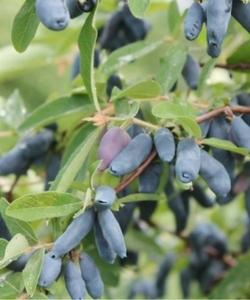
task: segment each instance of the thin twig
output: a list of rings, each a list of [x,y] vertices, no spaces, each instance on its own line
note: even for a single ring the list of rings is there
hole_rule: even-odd
[[[229,70],[250,70],[250,65],[249,63],[245,63],[229,64],[224,64],[219,63],[215,64],[216,69],[217,68],[221,68]],[[202,67],[206,64],[201,62],[199,63],[201,67]]]

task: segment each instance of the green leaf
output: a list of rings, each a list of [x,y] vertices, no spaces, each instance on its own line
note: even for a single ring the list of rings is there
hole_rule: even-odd
[[[39,24],[39,20],[35,12],[35,0],[26,0],[19,11],[16,15],[14,19],[11,35],[12,43],[16,51],[20,52],[20,53],[25,51],[29,45],[36,33]]]
[[[100,71],[106,74],[109,74],[115,71],[121,67],[151,52],[161,46],[165,41],[163,40],[153,42],[149,41],[140,41],[130,44],[119,49],[111,53],[108,57],[104,64],[100,66]]]
[[[205,145],[207,145],[230,151],[241,154],[245,156],[249,156],[249,150],[245,148],[240,148],[236,146],[231,142],[226,140],[223,140],[215,138],[205,138],[207,139],[203,139],[201,143]]]
[[[143,18],[145,13],[147,10],[149,6],[150,2],[150,0],[139,0],[141,1],[135,0],[128,0],[129,7],[133,15],[138,18]]]
[[[94,26],[94,20],[98,5],[97,4],[93,10],[90,13],[85,21],[81,31],[79,35],[78,42],[81,57],[80,62],[80,73],[82,77],[85,86],[88,94],[90,98],[94,103],[96,110],[99,111],[101,110],[98,102],[95,85],[94,76],[94,52],[96,41],[97,35],[97,31]]]
[[[21,278],[21,274],[18,272],[11,272],[4,277],[0,279],[0,289],[1,293],[0,296],[1,298],[0,299],[17,299],[18,295],[19,296],[23,289],[23,286]]]
[[[155,194],[141,193],[135,193],[137,194],[132,194],[118,199],[116,202],[116,204],[120,204],[119,205],[123,203],[134,202],[140,201],[153,200],[158,201],[162,199],[162,196],[160,195]]]
[[[179,45],[173,45],[163,57],[161,57],[160,62],[160,68],[158,73],[156,76],[156,80],[160,85],[162,89],[162,94],[167,94],[165,93],[169,92],[176,82],[181,74],[181,73],[186,61],[187,53],[186,47]]]
[[[94,178],[96,173],[102,162],[102,160],[99,160],[95,162],[89,167],[89,185],[91,189],[94,189]]]
[[[179,9],[177,1],[171,1],[168,10],[168,14],[167,19],[170,32],[171,33],[173,34],[175,30],[178,26],[179,29],[179,24],[181,16],[179,10]]]
[[[3,258],[0,262],[0,268],[3,268],[16,259],[21,255],[28,251],[30,246],[29,245],[25,237],[21,234],[16,234],[9,242],[6,248],[5,253]]]
[[[249,287],[250,275],[249,271],[250,253],[248,253],[238,261],[237,265],[230,269],[227,274],[221,282],[214,289],[209,297],[209,299],[246,299],[249,297],[244,297],[244,291],[249,291]]]
[[[46,103],[40,106],[31,113],[20,125],[18,129],[19,133],[22,134],[26,133],[34,129],[53,122],[59,118],[63,116],[69,115],[74,113],[78,113],[81,111],[87,113],[93,110],[94,108],[93,104],[91,104],[87,95],[80,95],[82,96],[62,97],[57,99],[51,102]]]
[[[180,122],[185,131],[191,136],[193,136],[197,138],[201,138],[202,136],[201,128],[200,127],[195,120],[188,117],[177,117],[176,119]]]
[[[14,46],[7,46],[0,48],[0,63],[1,67],[0,78],[0,82],[2,82],[10,79],[12,80],[16,77],[21,76],[29,70],[33,70],[37,68],[47,66],[54,63],[54,59],[56,56],[56,49],[52,45],[38,44],[31,44],[25,52],[21,54],[21,58],[19,53],[12,47]]]
[[[34,294],[38,281],[42,267],[44,256],[45,249],[43,248],[38,250],[31,256],[31,257],[28,261],[22,273],[24,283],[26,290],[26,291],[30,296]]]
[[[10,205],[6,199],[2,198],[0,200],[0,211],[3,218],[12,236],[16,235],[18,233],[22,234],[26,239],[28,242],[30,246],[36,245],[38,243],[38,239],[33,229],[26,219],[23,221],[7,216],[6,211]]]
[[[246,63],[250,63],[249,50],[250,44],[250,40],[248,40],[242,44],[237,46],[236,50],[227,58],[227,64],[233,64],[242,63],[242,64]],[[243,70],[244,69],[241,69],[241,73]]]
[[[119,99],[115,101],[115,106],[116,118],[120,119],[121,120],[126,120],[131,118],[135,116],[138,112],[140,108],[140,103],[137,101],[133,101],[129,103],[127,100],[121,99]],[[127,102],[124,106],[122,105],[126,102]]]
[[[110,99],[110,101],[113,101],[117,99],[125,97],[132,98],[142,98],[144,99],[156,97],[160,95],[161,93],[161,89],[160,85],[156,82],[152,80],[145,80],[145,81],[134,84],[136,85],[131,86],[126,89],[123,90]]]
[[[66,193],[53,192],[45,192],[33,194],[27,194],[17,199],[11,203],[6,211],[7,215],[21,220],[32,221],[49,218],[66,216],[80,209],[82,205],[82,201],[74,195]]]
[[[125,241],[127,248],[133,251],[137,251],[149,254],[153,253],[162,255],[164,252],[162,248],[153,240],[151,236],[148,236],[141,232],[134,230],[128,230],[125,236]]]
[[[50,299],[43,293],[39,292],[35,292],[33,295],[28,298],[29,299],[39,300],[42,299],[40,300],[44,299],[48,299],[46,300]]]
[[[26,115],[26,110],[23,104],[23,101],[21,96],[18,90],[14,90],[12,94],[8,97],[3,108],[4,118],[5,123],[9,125],[11,129],[12,128],[17,129],[21,122],[25,119]]]
[[[62,158],[62,161],[61,166],[65,166],[64,165],[70,157],[75,150],[82,142],[85,138],[87,136],[93,132],[96,128],[93,124],[89,122],[78,131],[69,141]]]
[[[162,102],[153,107],[152,110],[153,115],[159,118],[174,119],[178,117],[188,117],[192,119],[196,117],[196,113],[192,106],[188,104],[186,105],[182,105],[169,102]]]
[[[8,241],[2,238],[0,238],[0,259],[1,261],[4,257],[5,250],[7,245],[8,245]]]
[[[210,74],[213,69],[216,62],[216,58],[211,58],[203,67],[201,71],[201,72],[198,83],[198,87],[197,91],[199,96],[201,96],[203,92],[206,85],[206,81],[208,78]]]
[[[82,143],[77,147],[70,157],[66,163],[61,169],[55,180],[52,184],[50,188],[51,191],[66,192],[70,186],[71,182],[73,181],[85,160],[86,160],[92,148],[100,134],[101,130],[101,128],[97,128],[83,139]]]

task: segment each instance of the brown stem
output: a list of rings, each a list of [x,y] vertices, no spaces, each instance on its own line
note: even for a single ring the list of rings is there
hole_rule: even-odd
[[[214,67],[221,68],[229,70],[248,70],[250,69],[250,65],[249,63],[245,63],[229,64],[221,64],[219,63],[214,65],[216,66]],[[206,64],[201,62],[200,65],[202,67]]]
[[[196,118],[196,122],[199,123],[209,120],[221,114],[223,114],[230,115],[231,111],[233,113],[242,113],[242,114],[246,113],[250,113],[250,107],[240,106],[224,106],[208,112]]]
[[[235,266],[237,262],[230,256],[221,256],[216,249],[210,246],[206,246],[204,249],[204,251],[212,257],[221,261],[228,267],[230,267],[230,268]]]
[[[157,151],[155,150],[153,150],[146,160],[143,162],[141,166],[137,169],[128,177],[115,188],[116,193],[118,193],[122,190],[127,186],[142,173],[145,168],[151,163],[156,156],[157,155]]]

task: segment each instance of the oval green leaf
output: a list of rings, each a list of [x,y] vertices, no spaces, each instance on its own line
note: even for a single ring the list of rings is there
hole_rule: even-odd
[[[133,15],[138,18],[143,18],[145,13],[147,10],[149,6],[150,2],[150,0],[139,0],[141,1],[135,0],[128,0],[129,7]]]
[[[28,261],[22,273],[22,275],[27,294],[30,296],[33,295],[36,289],[36,288],[40,274],[42,267],[44,256],[45,249],[43,247],[42,249],[38,249],[31,257]]]
[[[33,194],[28,194],[21,197],[17,199],[12,203],[11,203],[6,211],[7,215],[18,219],[28,221],[32,221],[49,218],[66,216],[70,214],[75,212],[80,209],[82,205],[82,201],[74,195],[66,193],[53,192],[45,192]]]
[[[117,100],[117,99],[125,97],[132,98],[138,98],[147,99],[159,96],[161,93],[161,89],[160,85],[156,82],[152,80],[146,80],[142,82],[140,82],[123,90],[119,93],[118,93],[113,97],[109,100],[112,101]]]
[[[16,15],[13,23],[11,35],[12,43],[16,51],[20,52],[20,53],[25,51],[34,37],[36,33],[39,24],[39,20],[35,12],[35,0],[26,0],[19,11]]]
[[[105,62],[100,68],[101,72],[106,73],[104,74],[109,74],[115,71],[121,67],[129,63],[134,60],[139,58],[151,52],[161,46],[165,41],[164,40],[160,40],[158,41],[153,42],[147,41],[141,41],[130,44],[119,49],[115,51],[110,54]]]

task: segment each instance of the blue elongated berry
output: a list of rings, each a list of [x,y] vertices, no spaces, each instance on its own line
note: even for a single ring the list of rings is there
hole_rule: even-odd
[[[121,176],[129,173],[135,170],[144,162],[151,152],[153,143],[151,137],[147,134],[142,133],[134,137],[128,144],[114,159],[109,166],[109,170],[111,174],[117,176]]]
[[[92,298],[97,299],[101,298],[104,292],[104,285],[98,268],[96,264],[92,258],[87,254],[87,253],[83,252],[80,255],[79,266],[80,264],[81,276],[85,283],[87,291]]]
[[[246,4],[242,3],[244,2],[240,0],[233,0],[232,11],[231,13],[232,15],[239,24],[246,30],[250,33],[250,25],[249,21],[250,7],[250,2],[249,2]]]
[[[192,55],[188,54],[186,60],[185,64],[182,70],[182,75],[186,83],[190,89],[196,90],[198,86],[199,77],[200,77],[201,70],[200,66],[198,62]],[[196,3],[198,2],[193,2]]]
[[[229,192],[231,188],[231,181],[229,176],[224,166],[217,160],[210,155],[204,150],[200,148],[201,154],[200,152],[201,160],[199,174],[207,184],[210,189],[218,196],[223,196],[225,197]]]
[[[54,258],[54,254],[53,252],[49,252],[44,255],[44,259],[40,275],[38,281],[38,285],[45,288],[49,286],[56,280],[60,273],[62,265],[62,262],[60,258]]]
[[[97,214],[99,223],[102,230],[103,235],[110,247],[118,256],[122,258],[126,257],[126,248],[122,231],[121,230],[120,226],[114,215],[110,209],[104,209],[106,210],[98,211]]]
[[[211,57],[215,58],[219,56],[221,52],[221,46],[227,32],[228,26],[231,16],[232,4],[233,0],[211,0],[207,3],[206,10],[206,14],[207,36],[207,52]]]
[[[106,186],[99,186],[96,190],[94,202],[94,206],[97,210],[101,210],[106,209],[111,207],[114,202],[116,198],[116,193],[114,189],[110,187],[105,185]]]
[[[70,15],[68,9],[66,5],[65,0],[36,0],[36,6],[35,4],[36,12],[36,13],[40,21],[48,28],[52,30],[59,31],[64,29],[68,26],[70,19]]]
[[[92,228],[94,223],[95,213],[94,209],[92,207],[87,209],[86,208],[85,212],[74,219],[72,221],[62,235],[58,237],[53,246],[52,251],[54,253],[55,257],[58,257],[67,253],[78,245],[81,241],[89,232]]]
[[[102,159],[102,162],[99,168],[100,171],[102,171],[109,167],[110,164],[115,157],[127,146],[131,139],[127,132],[118,127],[113,127],[106,132],[102,138],[98,149],[98,159]]]
[[[80,273],[75,263],[71,261],[69,261],[65,264],[64,271],[64,276],[66,288],[69,294],[72,299],[84,300],[86,297],[86,290],[84,282]]]
[[[188,40],[192,40],[196,39],[199,35],[202,29],[203,24],[205,21],[205,13],[203,7],[196,1],[192,3],[192,4],[189,8],[186,15],[184,22],[184,30],[185,36]]]
[[[96,244],[99,256],[106,262],[111,264],[114,263],[115,259],[117,255],[116,254],[111,248],[105,239],[103,235],[102,230],[99,223],[98,218],[95,218],[94,229],[95,242]]]
[[[73,19],[83,14],[83,10],[80,7],[78,0],[66,0],[66,4],[69,12],[70,18]]]
[[[231,123],[231,132],[234,140],[237,145],[237,146],[241,147],[246,148],[250,151],[250,128],[241,117],[234,117]]]
[[[176,174],[179,180],[184,183],[188,183],[193,181],[197,176],[200,168],[200,149],[193,138],[185,138],[181,140],[180,140],[177,146],[177,154],[175,166]]]
[[[161,128],[156,131],[154,137],[154,144],[155,146],[159,157],[162,161],[167,162],[167,163],[172,161],[175,155],[175,148],[176,150],[175,144],[174,137],[171,131],[167,128]]]
[[[159,185],[161,177],[163,170],[163,163],[161,162],[154,162],[150,164],[149,164],[139,176],[138,179],[139,186],[138,189],[139,193],[150,193],[154,194],[156,191]]]
[[[83,1],[78,1],[80,9],[84,12],[89,12],[93,10],[96,5],[98,0],[87,0]]]

